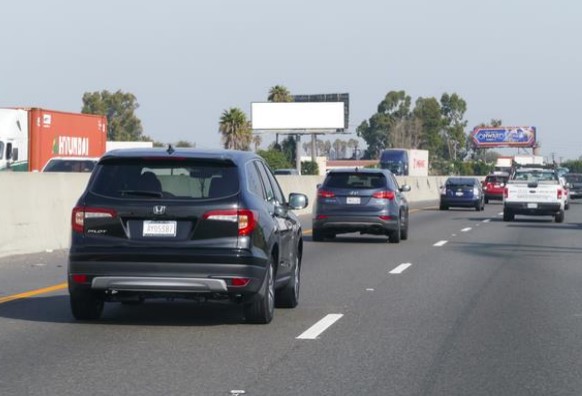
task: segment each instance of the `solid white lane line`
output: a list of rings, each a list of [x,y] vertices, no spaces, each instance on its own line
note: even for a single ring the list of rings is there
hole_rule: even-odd
[[[440,247],[446,244],[449,241],[443,240],[442,240],[438,242],[433,245],[433,246]]]
[[[463,229],[462,228],[461,232],[467,232],[471,230],[473,228],[469,227],[467,227]]]
[[[492,220],[490,219],[486,219],[482,221],[484,222],[482,223],[488,223]]]
[[[342,317],[343,317],[343,314],[329,314],[315,324],[303,333],[296,338],[298,339],[315,339],[326,330]]]
[[[413,264],[410,263],[403,263],[398,266],[388,273],[393,274],[400,274],[403,272]]]

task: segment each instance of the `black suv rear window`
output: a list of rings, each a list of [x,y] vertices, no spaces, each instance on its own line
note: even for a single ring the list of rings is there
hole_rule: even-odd
[[[339,173],[336,172],[328,174],[324,184],[326,187],[333,188],[360,189],[369,189],[382,188],[386,187],[386,179],[384,175],[380,173]]]
[[[180,160],[121,158],[102,161],[99,165],[90,189],[93,193],[105,196],[119,198],[157,198],[161,197],[177,199],[211,199],[227,197],[238,192],[239,184],[237,169],[233,163],[225,161],[191,160],[186,159]]]

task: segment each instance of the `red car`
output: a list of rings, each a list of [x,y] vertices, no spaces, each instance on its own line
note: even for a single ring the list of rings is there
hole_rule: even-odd
[[[482,183],[485,197],[485,203],[488,203],[489,200],[503,200],[504,188],[509,178],[509,174],[504,172],[502,173],[498,172],[487,176]]]

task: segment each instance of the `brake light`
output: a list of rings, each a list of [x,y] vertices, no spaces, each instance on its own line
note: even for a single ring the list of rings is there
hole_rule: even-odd
[[[318,190],[318,197],[325,198],[331,198],[335,197],[335,193],[331,191],[322,190]]]
[[[563,193],[563,191],[560,187],[557,191],[557,197],[558,199],[562,199]]]
[[[251,210],[245,209],[229,209],[225,210],[216,210],[207,212],[203,215],[203,219],[215,221],[224,221],[238,223],[238,235],[243,236],[250,235],[256,227],[256,220],[257,214]]]
[[[378,217],[382,220],[383,220],[387,221],[392,219],[392,216],[386,215],[381,215]]]
[[[320,220],[328,218],[328,216],[326,215],[322,215],[320,214],[316,216],[316,220]]]
[[[232,278],[231,281],[231,286],[238,287],[243,287],[247,285],[250,281],[250,279],[248,278]]]
[[[116,210],[111,209],[101,208],[97,208],[81,206],[75,206],[72,211],[72,228],[74,232],[80,233],[84,233],[84,220],[91,218],[112,218],[117,216]]]
[[[378,191],[380,192],[376,192],[372,195],[374,198],[383,199],[393,200],[395,197],[395,193],[392,191]]]
[[[73,282],[80,284],[85,283],[87,283],[88,279],[87,275],[85,274],[73,274],[72,277]]]

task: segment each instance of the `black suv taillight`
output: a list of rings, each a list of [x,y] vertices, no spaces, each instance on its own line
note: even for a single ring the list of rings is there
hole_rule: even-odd
[[[72,211],[72,228],[74,232],[80,233],[84,233],[84,227],[85,219],[94,218],[112,218],[117,216],[117,212],[112,209],[103,208],[99,208],[80,206],[75,206]]]
[[[238,223],[238,236],[245,236],[250,235],[257,225],[257,213],[251,210],[245,209],[227,209],[225,210],[214,210],[207,212],[202,216],[204,220],[233,222]]]

